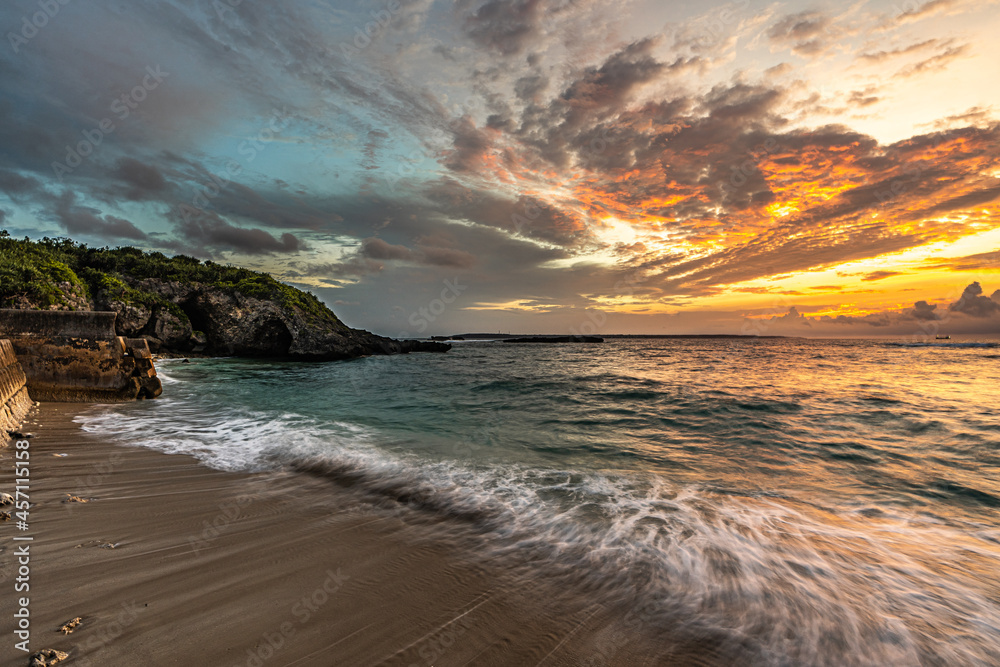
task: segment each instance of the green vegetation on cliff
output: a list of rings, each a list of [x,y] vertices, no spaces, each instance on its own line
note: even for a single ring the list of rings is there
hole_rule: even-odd
[[[48,308],[52,306],[69,306],[74,288],[85,291],[86,287],[61,254],[53,253],[41,244],[10,239],[6,232],[0,230],[0,307],[9,307],[24,303],[31,303],[40,308]]]
[[[158,252],[145,252],[132,247],[110,248],[94,248],[62,238],[37,241],[13,239],[6,231],[0,231],[0,307],[81,309],[80,296],[91,299],[103,290],[113,295],[117,301],[149,308],[163,307],[183,319],[187,319],[179,307],[159,294],[141,289],[137,283],[146,279],[185,284],[201,284],[280,304],[286,308],[298,310],[311,320],[342,326],[336,315],[314,296],[278,281],[268,274],[181,255],[170,257]]]

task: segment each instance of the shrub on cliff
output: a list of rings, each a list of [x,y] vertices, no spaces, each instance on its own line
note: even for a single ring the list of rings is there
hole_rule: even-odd
[[[307,317],[318,322],[342,326],[338,317],[314,296],[280,282],[267,274],[240,267],[228,266],[183,255],[169,257],[159,252],[145,252],[134,247],[94,248],[62,238],[37,241],[12,239],[6,231],[0,231],[0,307],[75,309],[93,308],[94,298],[101,293],[113,294],[115,299],[126,305],[164,308],[185,322],[188,318],[178,306],[159,294],[137,287],[138,282],[149,279],[188,285],[194,283],[238,292],[249,297],[276,302],[287,308],[297,308]]]
[[[60,254],[51,252],[48,248],[30,241],[11,239],[6,231],[0,231],[0,307],[78,310],[87,308],[87,287]]]

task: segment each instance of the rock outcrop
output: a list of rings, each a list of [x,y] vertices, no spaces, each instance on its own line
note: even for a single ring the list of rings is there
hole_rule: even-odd
[[[147,308],[127,303],[108,292],[99,293],[95,299],[97,307],[118,313],[115,332],[121,336],[146,339],[154,353],[203,354],[213,356],[241,356],[311,360],[336,360],[362,356],[416,352],[447,352],[451,345],[421,341],[399,341],[348,327],[326,309],[246,295],[237,289],[203,284],[145,279],[134,283],[133,289],[161,300],[161,305]]]

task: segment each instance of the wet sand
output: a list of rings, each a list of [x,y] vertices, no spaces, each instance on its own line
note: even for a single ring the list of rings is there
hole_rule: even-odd
[[[707,664],[703,659],[672,650],[655,657],[610,624],[616,613],[582,595],[565,595],[541,582],[532,583],[462,552],[449,541],[435,540],[428,522],[407,522],[405,513],[378,511],[327,479],[299,473],[234,474],[207,469],[190,457],[110,444],[74,425],[72,417],[90,406],[40,404],[22,430],[32,431],[30,531],[19,532],[12,520],[1,525],[0,665],[27,665],[27,655],[13,648],[14,580],[17,568],[13,535],[31,535],[31,651],[52,648],[70,653],[72,665],[518,665],[591,665]],[[0,450],[0,489],[13,491],[13,448]],[[84,620],[72,634],[64,635],[58,628],[77,616]]]

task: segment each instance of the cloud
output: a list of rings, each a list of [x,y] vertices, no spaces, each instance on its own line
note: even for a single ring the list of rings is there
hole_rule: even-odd
[[[92,236],[113,240],[129,239],[134,240],[142,240],[147,238],[146,234],[126,219],[110,215],[101,215],[98,210],[90,207],[75,205],[76,196],[70,191],[66,191],[59,197],[55,207],[54,214],[56,221],[72,234]]]
[[[898,71],[895,75],[904,78],[935,71],[946,69],[951,62],[964,56],[970,52],[971,48],[969,44],[963,44],[961,45],[951,46],[941,52],[921,61],[908,66]]]
[[[491,143],[487,130],[477,129],[470,118],[463,118],[453,125],[453,149],[444,160],[444,164],[450,169],[457,172],[478,172],[483,169]]]
[[[393,245],[377,238],[369,238],[363,240],[359,252],[361,256],[379,260],[408,260],[413,258],[413,251],[401,245]]]
[[[540,24],[544,3],[540,0],[488,0],[473,10],[469,10],[471,3],[466,0],[458,3],[458,8],[465,13],[463,27],[466,35],[478,45],[504,56],[520,54],[539,36]]]
[[[682,308],[745,283],[959,238],[997,222],[995,207],[979,210],[1000,196],[992,170],[1000,161],[1000,130],[985,107],[948,118],[935,131],[884,144],[846,124],[899,92],[885,81],[850,83],[842,97],[806,94],[827,82],[789,63],[762,72],[734,50],[761,35],[761,46],[813,58],[841,50],[861,65],[931,71],[966,55],[957,42],[906,38],[859,50],[848,38],[867,13],[806,11],[782,17],[772,8],[751,14],[726,7],[672,33],[652,25],[638,32],[629,10],[588,0],[457,0],[452,3],[408,2],[369,46],[347,56],[340,47],[371,19],[369,10],[348,4],[244,1],[219,15],[188,4],[136,0],[123,6],[96,0],[84,8],[73,3],[31,44],[32,58],[0,56],[0,203],[18,222],[33,215],[86,234],[241,262],[337,288],[327,294],[354,303],[378,303],[391,291],[402,309],[449,274],[476,276],[475,301],[489,304],[524,303],[527,310],[593,308],[627,277],[642,276],[631,295],[633,308]],[[113,96],[132,89],[148,60],[174,73],[60,183],[50,167],[108,112]],[[996,265],[992,253],[934,260],[949,269]],[[272,139],[253,143],[277,108],[288,121]],[[906,16],[955,10],[955,5],[931,2]],[[898,272],[874,271],[858,279],[874,283]],[[815,121],[829,110],[838,123]]]
[[[927,39],[907,46],[893,49],[862,53],[857,56],[858,60],[868,64],[876,64],[916,52],[928,49],[941,44],[941,40],[935,39]]]
[[[773,44],[780,46],[788,47],[792,53],[806,57],[814,57],[822,54],[829,48],[830,43],[824,39],[828,34],[833,22],[831,18],[817,11],[804,11],[784,17],[769,28],[767,35]]]
[[[168,184],[161,171],[155,166],[143,163],[133,158],[126,157],[120,159],[112,175],[127,185],[127,190],[122,194],[126,199],[135,200],[158,198],[167,190]]]
[[[982,296],[983,290],[979,282],[974,282],[966,287],[960,299],[948,308],[953,312],[959,312],[977,318],[984,318],[993,317],[1000,314],[1000,298],[993,298]],[[995,292],[994,297],[999,296]]]
[[[896,276],[905,274],[901,272],[882,270],[865,274],[861,279],[864,281],[877,281]]]
[[[429,246],[420,246],[420,261],[431,266],[448,267],[462,269],[467,269],[472,267],[475,263],[475,257],[468,252],[459,249]]]
[[[922,300],[915,303],[913,308],[910,312],[911,316],[916,319],[929,321],[943,319],[943,316],[937,312],[937,305],[929,304],[926,300]]]
[[[189,244],[196,246],[206,246],[217,249],[237,251],[251,255],[258,255],[272,253],[295,253],[307,247],[292,233],[282,233],[279,239],[262,229],[237,227],[213,212],[207,212],[187,207],[180,207],[172,212],[178,234]]]
[[[417,249],[413,250],[401,245],[394,245],[378,238],[368,238],[363,241],[358,252],[358,256],[369,259],[387,261],[406,261],[430,266],[447,267],[467,269],[475,263],[475,257],[469,252],[459,249],[446,247],[434,243],[435,240],[425,241],[417,244]],[[440,243],[441,239],[435,239]]]
[[[900,22],[909,22],[931,17],[936,14],[946,12],[964,4],[958,0],[931,0],[919,5],[914,2],[903,4],[907,8],[896,16],[896,20]]]
[[[981,253],[959,257],[929,259],[925,268],[931,270],[971,271],[976,272],[984,270],[994,270],[1000,267],[1000,251],[990,251],[992,252]]]

